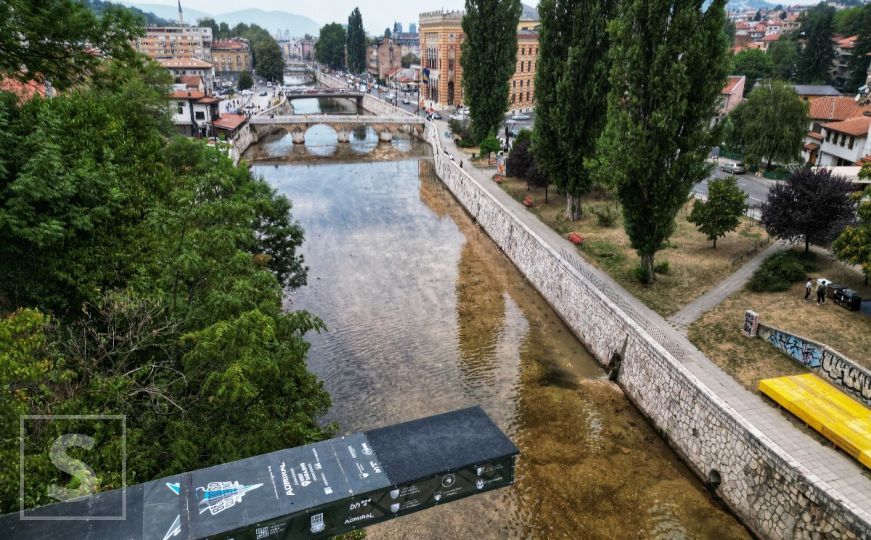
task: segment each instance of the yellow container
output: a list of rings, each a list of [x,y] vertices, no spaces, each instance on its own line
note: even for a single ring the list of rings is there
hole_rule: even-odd
[[[811,374],[798,375],[760,380],[759,390],[801,419],[867,467],[871,469],[871,410],[815,375]]]

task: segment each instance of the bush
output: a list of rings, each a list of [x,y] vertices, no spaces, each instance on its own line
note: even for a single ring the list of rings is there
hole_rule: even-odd
[[[649,273],[647,267],[640,263],[639,266],[635,267],[632,272],[633,277],[641,283],[644,284],[648,284],[652,281],[652,277]]]
[[[597,225],[605,227],[613,227],[616,223],[618,215],[617,211],[609,205],[601,206],[594,206],[590,205],[587,210],[597,218]]]
[[[755,271],[748,285],[749,290],[756,292],[781,292],[789,289],[792,284],[806,279],[808,273],[814,270],[815,266],[810,259],[804,258],[791,251],[785,251],[771,256],[763,262],[759,269]]]
[[[667,274],[669,270],[669,265],[668,261],[663,261],[654,266],[654,272],[658,274]]]

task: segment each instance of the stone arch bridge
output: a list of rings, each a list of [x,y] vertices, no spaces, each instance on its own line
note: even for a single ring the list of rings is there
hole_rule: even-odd
[[[388,116],[366,115],[357,116],[329,115],[288,115],[268,117],[263,115],[252,117],[249,122],[255,141],[281,128],[290,133],[294,144],[303,144],[305,140],[305,134],[308,129],[316,125],[324,125],[330,127],[336,132],[339,144],[350,142],[352,131],[357,127],[371,126],[378,133],[380,141],[390,141],[396,133],[405,133],[422,138],[425,127],[425,122],[423,118],[410,115],[394,115]]]

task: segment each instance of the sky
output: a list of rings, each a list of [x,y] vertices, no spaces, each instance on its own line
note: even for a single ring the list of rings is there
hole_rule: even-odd
[[[322,25],[331,22],[347,23],[348,16],[355,6],[360,8],[366,31],[375,34],[381,34],[387,26],[392,29],[394,21],[401,22],[406,31],[410,22],[417,23],[419,12],[442,9],[463,9],[464,0],[181,0],[183,8],[188,7],[210,13],[217,14],[249,8],[257,8],[265,11],[276,10],[307,16]],[[176,0],[134,0],[135,3],[144,3],[176,5]],[[537,0],[523,0],[527,5],[537,5]]]

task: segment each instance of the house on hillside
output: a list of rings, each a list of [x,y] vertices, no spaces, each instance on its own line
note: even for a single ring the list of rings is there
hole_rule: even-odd
[[[843,121],[827,123],[822,125],[822,133],[823,137],[818,164],[820,166],[851,166],[861,164],[863,158],[871,153],[871,144],[869,144],[869,130],[871,130],[871,112],[862,116],[851,118]]]
[[[720,98],[720,103],[718,109],[718,114],[716,120],[717,123],[727,116],[735,107],[742,102],[746,81],[746,77],[742,75],[729,76],[725,85],[721,91]]]
[[[850,78],[850,74],[849,69],[853,51],[858,40],[858,35],[846,37],[837,37],[833,39],[835,51],[835,56],[832,62],[832,67],[830,71],[831,79],[836,87],[842,89],[845,87]]]
[[[215,74],[213,64],[209,62],[195,58],[189,57],[184,58],[163,58],[156,60],[159,64],[169,71],[176,81],[179,81],[182,77],[191,75],[203,78],[206,93],[210,94],[214,92]]]
[[[189,136],[207,137],[213,135],[212,122],[219,118],[219,109],[220,99],[206,94],[203,90],[191,89],[176,89],[169,96],[172,121],[180,133]]]
[[[821,97],[810,100],[808,111],[808,132],[805,138],[802,156],[805,162],[815,166],[820,156],[820,149],[824,139],[822,127],[825,123],[840,122],[853,118],[863,116],[864,113],[871,111],[871,105],[858,103],[855,99],[847,97]]]

